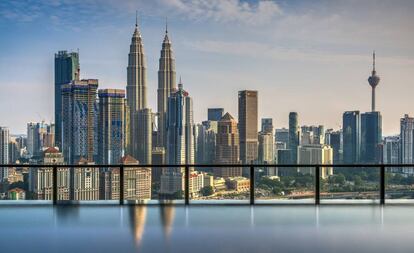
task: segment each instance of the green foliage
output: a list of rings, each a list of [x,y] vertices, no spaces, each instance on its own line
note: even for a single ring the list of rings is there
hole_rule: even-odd
[[[213,194],[214,192],[214,190],[212,186],[206,186],[201,189],[201,194],[204,196],[209,196]]]

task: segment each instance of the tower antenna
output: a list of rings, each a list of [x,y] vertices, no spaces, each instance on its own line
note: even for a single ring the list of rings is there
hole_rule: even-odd
[[[166,17],[165,31],[166,34],[168,34],[168,17]]]

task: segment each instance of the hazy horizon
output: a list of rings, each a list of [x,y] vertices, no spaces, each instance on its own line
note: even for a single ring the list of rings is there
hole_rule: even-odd
[[[149,104],[153,111],[157,111],[156,98],[158,61],[165,28],[165,16],[169,21],[169,32],[176,59],[177,77],[182,76],[184,87],[194,99],[194,114],[196,123],[207,119],[207,107],[222,107],[237,119],[237,91],[246,89],[259,90],[259,118],[272,117],[276,128],[288,127],[288,112],[298,111],[300,125],[322,124],[327,128],[338,129],[342,122],[342,112],[352,110],[369,111],[371,103],[371,89],[367,81],[372,69],[372,50],[377,52],[377,73],[382,78],[377,88],[377,110],[381,111],[383,118],[383,135],[399,134],[399,119],[406,113],[414,115],[412,93],[411,76],[414,66],[414,35],[412,31],[414,1],[355,1],[307,1],[173,0],[138,1],[92,0],[81,1],[51,0],[39,3],[28,0],[19,2],[9,1],[0,1],[0,69],[1,99],[3,108],[0,112],[0,126],[7,126],[13,134],[26,133],[26,122],[44,120],[53,122],[54,54],[60,50],[80,50],[81,78],[99,78],[99,88],[125,88],[128,50],[135,23],[135,11],[139,10],[139,25],[143,40],[147,62],[148,92]]]

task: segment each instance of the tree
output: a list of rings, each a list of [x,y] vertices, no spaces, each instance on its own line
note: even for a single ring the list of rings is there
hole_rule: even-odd
[[[206,186],[201,189],[201,194],[204,196],[209,196],[213,194],[214,192],[214,190],[212,186]]]

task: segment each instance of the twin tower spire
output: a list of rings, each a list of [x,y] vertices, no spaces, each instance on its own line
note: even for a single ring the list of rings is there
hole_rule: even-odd
[[[168,102],[168,98],[176,88],[176,78],[175,61],[173,52],[171,42],[168,36],[168,23],[166,19],[165,34],[161,49],[159,61],[158,80],[157,101],[158,129],[156,143],[151,143],[152,135],[152,113],[148,107],[147,96],[147,82],[146,69],[147,71],[146,60],[142,38],[138,24],[138,14],[136,17],[135,29],[131,40],[130,49],[128,57],[127,78],[127,102],[130,112],[130,131],[129,153],[136,158],[142,163],[151,163],[150,153],[151,154],[152,146],[162,147],[166,148],[166,133],[167,123],[166,119]],[[145,122],[148,117],[151,122]]]

